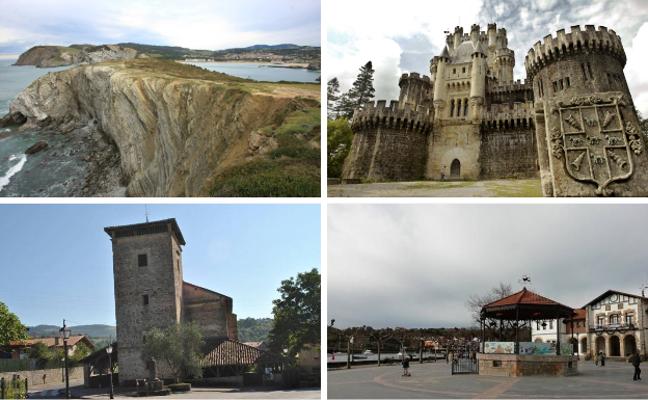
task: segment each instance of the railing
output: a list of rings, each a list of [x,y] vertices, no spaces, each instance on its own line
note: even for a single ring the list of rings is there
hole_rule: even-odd
[[[9,380],[10,379],[0,378],[0,399],[26,399],[28,392],[28,382],[26,378],[22,379],[14,376],[14,378]]]
[[[479,370],[479,365],[476,358],[456,358],[452,360],[451,371],[451,375],[462,374],[478,374]]]
[[[619,323],[613,324],[607,323],[609,324],[604,324],[600,325],[598,324],[589,326],[589,331],[592,332],[618,331],[623,330],[633,330],[637,327],[632,323]]]

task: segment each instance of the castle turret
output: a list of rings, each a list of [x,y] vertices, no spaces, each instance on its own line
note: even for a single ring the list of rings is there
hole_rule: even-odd
[[[497,25],[494,23],[490,23],[492,24],[488,24],[487,31],[488,43],[488,47],[493,49],[496,45]]]
[[[648,192],[648,157],[638,125],[638,120],[623,72],[626,58],[620,37],[613,31],[601,26],[597,29],[592,25],[587,25],[583,31],[579,26],[572,26],[569,34],[563,29],[557,31],[556,36],[547,35],[542,42],[536,42],[525,58],[525,65],[528,76],[532,82],[535,96],[536,130],[541,176],[544,195],[555,196],[645,196]]]
[[[509,49],[497,49],[496,51],[494,68],[495,76],[499,82],[504,83],[508,83],[513,81],[513,73],[515,62],[514,51]]]
[[[419,105],[428,105],[431,92],[431,82],[429,77],[425,76],[421,76],[417,73],[413,73],[409,74],[403,74],[399,81],[399,86],[401,90],[399,98],[399,103],[401,107],[408,105],[415,109]]]
[[[441,56],[435,57],[436,63],[436,73],[434,83],[434,93],[433,100],[435,119],[440,119],[445,108],[447,96],[446,73],[446,64],[449,62],[448,49],[444,48]]]
[[[480,34],[480,27],[478,24],[474,24],[471,26],[470,39],[474,46],[477,46],[479,42]]]
[[[471,55],[472,63],[470,85],[470,111],[471,109],[470,118],[473,120],[480,120],[485,97],[485,89],[487,66],[486,56],[482,50],[481,46],[478,46],[475,52]]]
[[[453,40],[453,49],[456,49],[462,43],[463,39],[463,28],[458,26],[456,26],[454,31]]]
[[[507,32],[505,28],[501,28],[497,30],[496,39],[496,48],[499,49],[507,49],[508,47]]]

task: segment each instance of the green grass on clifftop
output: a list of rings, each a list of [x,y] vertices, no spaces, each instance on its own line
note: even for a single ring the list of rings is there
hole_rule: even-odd
[[[262,130],[276,139],[278,147],[264,157],[246,162],[228,169],[216,179],[211,191],[211,195],[217,196],[264,197],[320,197],[320,147],[316,145],[320,139],[320,107],[308,107],[288,114],[277,128],[268,127]]]

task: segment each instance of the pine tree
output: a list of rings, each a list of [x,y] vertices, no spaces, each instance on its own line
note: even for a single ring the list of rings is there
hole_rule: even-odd
[[[339,82],[336,76],[328,81],[327,88],[327,108],[329,119],[333,119],[334,112],[336,111],[336,106],[339,99]]]
[[[347,118],[352,118],[354,110],[363,106],[374,98],[373,77],[374,72],[371,60],[361,67],[358,75],[350,90],[339,98],[337,110],[338,114]]]

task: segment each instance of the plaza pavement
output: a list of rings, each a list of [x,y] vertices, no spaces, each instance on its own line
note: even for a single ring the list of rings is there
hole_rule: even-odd
[[[415,363],[411,364],[411,377],[402,377],[402,370],[399,365],[385,366],[358,367],[350,370],[342,369],[328,371],[328,398],[522,398],[648,398],[648,372],[642,381],[632,382],[633,367],[628,363],[618,362],[608,362],[605,367],[597,367],[590,361],[581,361],[578,366],[579,375],[570,377],[493,377],[474,375],[450,375],[450,365],[444,362],[419,364]],[[648,371],[648,363],[644,363],[642,369]]]

